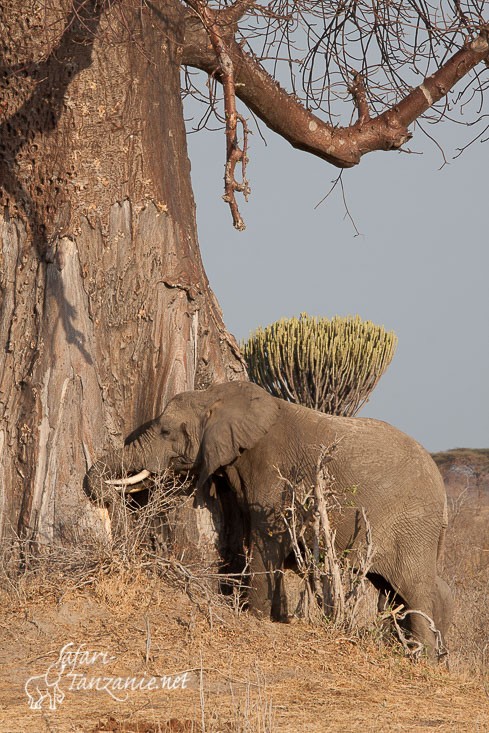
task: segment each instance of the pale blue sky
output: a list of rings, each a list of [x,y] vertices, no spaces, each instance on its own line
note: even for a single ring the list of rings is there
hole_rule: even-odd
[[[489,147],[476,142],[458,160],[451,160],[457,146],[467,139],[468,130],[450,124],[428,129],[442,142],[450,164],[439,170],[443,160],[438,150],[418,131],[408,147],[424,155],[379,152],[368,155],[355,170],[344,171],[343,178],[349,210],[361,235],[357,237],[346,213],[339,188],[317,209],[313,208],[327,192],[338,171],[330,165],[294,149],[264,127],[267,147],[255,132],[250,142],[249,180],[253,191],[248,204],[238,201],[248,229],[242,234],[233,229],[228,208],[221,199],[225,144],[222,132],[189,134],[189,145],[201,249],[206,271],[223,310],[225,324],[238,339],[248,336],[250,331],[284,316],[298,315],[301,311],[322,316],[357,314],[395,331],[400,341],[394,360],[360,414],[386,420],[416,438],[431,451],[460,447],[489,447],[489,297],[488,292],[489,260],[487,163]]]

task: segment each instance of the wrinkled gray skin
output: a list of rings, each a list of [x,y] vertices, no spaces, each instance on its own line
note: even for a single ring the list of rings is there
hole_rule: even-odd
[[[409,608],[420,610],[432,618],[443,635],[450,621],[451,596],[447,585],[437,574],[437,563],[443,550],[446,525],[446,494],[440,473],[428,453],[412,439],[386,423],[370,419],[330,416],[273,397],[256,385],[246,382],[234,382],[213,386],[207,390],[182,393],[172,399],[163,413],[147,426],[139,437],[118,453],[107,455],[89,470],[88,483],[92,495],[100,496],[103,491],[100,477],[104,471],[120,472],[122,463],[126,472],[134,474],[143,469],[156,473],[170,466],[179,471],[194,471],[201,488],[215,475],[224,476],[248,518],[251,555],[251,586],[248,603],[254,612],[270,617],[273,605],[281,595],[281,571],[292,548],[281,515],[287,503],[286,491],[277,471],[296,484],[299,477],[305,485],[313,485],[319,447],[339,443],[327,470],[334,476],[336,492],[346,492],[347,499],[337,525],[336,543],[338,551],[360,546],[364,540],[364,525],[359,508],[364,506],[371,526],[374,551],[372,578],[383,594],[388,587],[393,588]],[[427,621],[421,615],[411,614],[411,633],[433,651],[434,637]]]

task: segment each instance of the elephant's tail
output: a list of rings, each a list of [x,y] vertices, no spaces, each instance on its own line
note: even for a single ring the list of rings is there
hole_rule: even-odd
[[[448,525],[448,504],[446,494],[445,496],[444,506],[443,513],[443,519],[438,541],[437,554],[437,562],[440,567],[443,562],[444,553],[445,547],[446,533]]]

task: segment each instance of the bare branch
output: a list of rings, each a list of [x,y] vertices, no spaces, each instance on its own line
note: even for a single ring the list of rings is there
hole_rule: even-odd
[[[248,127],[245,118],[237,113],[236,102],[236,87],[233,61],[228,51],[227,43],[224,38],[224,30],[226,26],[221,23],[221,17],[228,26],[231,21],[231,15],[225,15],[233,10],[240,10],[239,19],[252,3],[245,0],[239,0],[224,13],[218,13],[210,8],[204,0],[187,0],[188,5],[192,8],[199,17],[211,43],[214,59],[214,66],[217,59],[219,77],[223,86],[225,111],[226,139],[225,190],[223,198],[229,205],[233,220],[233,226],[241,232],[246,228],[237,204],[235,194],[237,192],[243,193],[246,202],[251,191],[246,177]],[[236,181],[235,172],[237,163],[241,163],[241,182]],[[243,135],[243,149],[239,144],[237,130],[240,123]]]
[[[350,91],[353,97],[358,113],[358,124],[364,124],[370,120],[370,112],[368,106],[365,85],[363,76],[359,73],[355,72],[352,83],[350,87]]]
[[[415,89],[402,100],[390,111],[381,115],[379,119],[385,115],[394,113],[401,125],[408,126],[431,107],[448,94],[455,84],[459,81],[481,62],[489,60],[489,25],[481,29],[481,33],[473,41],[468,41],[464,47],[456,53],[432,75],[425,78],[422,84]]]
[[[222,26],[236,24],[247,12],[253,8],[255,0],[236,0],[232,5],[220,11],[218,15],[219,19],[219,24]]]
[[[363,81],[357,79],[352,91],[359,113],[359,121],[348,127],[336,127],[324,121],[303,106],[299,100],[280,87],[255,58],[245,52],[230,33],[226,37],[226,51],[232,63],[235,92],[239,97],[268,127],[282,136],[294,147],[315,155],[339,167],[351,167],[359,163],[364,154],[377,150],[399,149],[411,136],[408,126],[446,95],[455,84],[479,64],[489,59],[488,25],[484,25],[478,35],[450,58],[433,74],[425,78],[422,84],[412,90],[400,101],[376,117],[369,118]],[[206,31],[193,25],[188,30],[183,51],[182,63],[213,73],[215,69],[215,54],[205,42]],[[216,76],[224,84],[225,78],[222,72]]]
[[[327,598],[325,598],[325,612],[331,613],[334,625],[340,625],[344,622],[345,614],[345,591],[343,586],[341,574],[335,547],[335,532],[332,527],[329,518],[326,496],[331,494],[333,490],[333,480],[325,464],[332,459],[332,455],[338,446],[334,444],[329,447],[321,446],[316,464],[316,479],[313,487],[315,503],[315,510],[318,516],[317,526],[322,530],[320,536],[323,541],[325,553],[324,564],[325,577],[329,580]]]
[[[372,564],[373,548],[371,527],[365,509],[361,508],[365,531],[365,547],[357,548],[353,565],[349,560],[348,553],[338,555],[335,545],[336,533],[334,522],[343,505],[344,495],[338,492],[328,466],[339,444],[339,439],[327,447],[323,445],[311,446],[315,460],[312,485],[301,480],[296,483],[282,474],[279,468],[274,467],[286,490],[289,502],[281,516],[287,529],[296,561],[298,573],[303,582],[302,612],[307,619],[313,622],[326,616],[334,626],[350,631],[358,625],[358,610],[367,590],[367,576]]]
[[[424,618],[428,622],[430,630],[435,634],[435,651],[439,661],[443,658],[448,656],[449,652],[443,641],[442,636],[433,619],[425,613],[416,609],[405,609],[403,603],[395,608],[384,612],[382,616],[385,619],[391,619],[399,639],[405,651],[406,655],[415,659],[419,657],[425,649],[423,643],[411,637],[406,637],[398,622],[403,621],[410,615],[418,615]]]

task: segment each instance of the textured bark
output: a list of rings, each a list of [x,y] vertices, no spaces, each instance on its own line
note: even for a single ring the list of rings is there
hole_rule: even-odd
[[[180,94],[179,55],[182,28],[179,3],[160,1],[152,12],[143,6],[136,13],[131,2],[105,7],[95,1],[79,3],[70,17],[70,1],[56,12],[23,0],[14,0],[0,11],[5,32],[4,64],[1,85],[0,172],[1,194],[0,227],[0,477],[2,532],[45,541],[73,535],[87,524],[94,526],[98,516],[82,492],[82,480],[93,460],[107,448],[116,447],[137,426],[159,413],[174,393],[245,375],[236,344],[227,331],[203,270],[198,247]],[[123,28],[121,7],[132,31]]]

